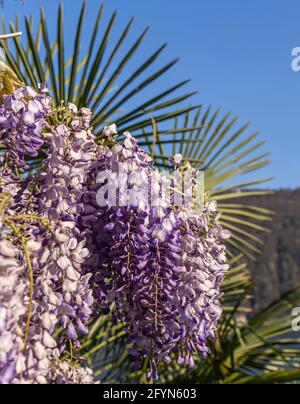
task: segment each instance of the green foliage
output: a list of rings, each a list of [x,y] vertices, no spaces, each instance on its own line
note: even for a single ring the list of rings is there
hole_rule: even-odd
[[[269,178],[233,182],[237,178],[261,169],[269,163],[268,155],[259,151],[264,144],[259,138],[259,133],[247,133],[249,125],[237,126],[238,117],[231,117],[231,113],[222,116],[219,109],[214,111],[212,107],[185,105],[185,102],[196,92],[184,92],[183,88],[190,80],[184,80],[162,91],[160,81],[178,61],[178,59],[156,68],[166,44],[162,46],[141,63],[136,55],[142,48],[148,28],[131,45],[128,39],[133,23],[133,18],[128,23],[116,42],[113,29],[117,19],[117,12],[112,14],[107,25],[103,23],[104,8],[102,4],[97,13],[90,38],[84,40],[88,43],[86,54],[82,46],[86,7],[86,2],[83,2],[75,32],[73,52],[70,56],[65,54],[64,17],[63,5],[58,10],[56,35],[50,36],[44,11],[42,9],[36,28],[32,17],[25,17],[25,30],[23,38],[15,37],[8,41],[0,41],[9,65],[21,81],[37,87],[37,83],[47,81],[56,105],[60,105],[62,99],[92,108],[94,117],[92,121],[96,136],[100,140],[103,126],[113,122],[117,123],[120,133],[129,130],[140,139],[140,144],[151,152],[157,167],[170,168],[168,159],[171,154],[180,153],[196,167],[205,171],[205,182],[209,197],[218,201],[223,214],[223,224],[233,233],[229,252],[232,258],[237,251],[253,259],[262,241],[252,233],[257,230],[266,232],[263,222],[270,220],[270,212],[266,210],[262,211],[253,206],[232,203],[237,198],[261,195],[266,193],[252,188],[267,182]],[[20,30],[19,17],[14,23],[8,23],[11,33]],[[128,77],[123,69],[134,63],[138,66]],[[156,96],[146,98],[146,92],[149,86]],[[3,18],[2,29],[5,33],[8,27]],[[144,98],[142,104],[138,101],[142,94]]]
[[[82,54],[82,34],[86,9],[86,1],[84,1],[78,20],[78,24],[75,32],[74,47],[71,56],[65,57],[64,14],[63,6],[59,6],[57,22],[57,33],[54,39],[50,38],[45,14],[42,9],[36,29],[33,28],[33,18],[25,17],[25,35],[27,39],[25,46],[18,36],[12,39],[15,49],[11,48],[1,41],[7,60],[20,79],[36,88],[38,83],[47,81],[54,98],[54,103],[58,106],[63,101],[74,102],[80,106],[90,106],[94,112],[93,125],[96,132],[106,124],[116,122],[121,130],[144,128],[151,124],[150,114],[156,113],[160,114],[194,95],[196,92],[184,92],[179,96],[172,95],[187,84],[188,80],[183,81],[161,92],[157,92],[156,96],[140,105],[136,100],[140,93],[159,79],[177,63],[177,59],[163,66],[156,70],[155,63],[167,45],[162,46],[142,63],[133,58],[142,46],[148,29],[143,32],[133,44],[128,44],[126,40],[132,27],[133,19],[130,20],[115,44],[115,40],[113,36],[113,28],[116,23],[117,13],[113,13],[107,25],[103,22],[103,5],[99,8],[90,39],[85,39],[88,43],[88,50],[86,54]],[[181,112],[165,112],[161,117],[160,121],[166,121],[175,115],[180,116],[186,111],[194,108],[183,108]],[[130,77],[124,76],[123,71],[133,59],[137,66],[134,71],[130,73]],[[8,23],[11,33],[19,29],[19,17],[14,23]],[[3,18],[2,23],[2,31],[7,32],[7,26]],[[135,106],[127,109],[129,102]],[[147,74],[147,69],[151,69],[151,74]],[[125,56],[121,55],[124,49]],[[127,112],[123,114],[125,108]]]
[[[230,384],[267,383],[277,383],[300,380],[299,363],[299,350],[300,340],[292,330],[291,317],[292,309],[300,303],[300,287],[287,293],[264,310],[254,316],[249,320],[237,315],[239,305],[246,302],[237,302],[236,310],[225,314],[219,328],[218,339],[212,347],[212,356],[195,368],[180,377],[180,382],[195,383],[199,380],[203,383]],[[178,378],[173,381],[178,381]]]

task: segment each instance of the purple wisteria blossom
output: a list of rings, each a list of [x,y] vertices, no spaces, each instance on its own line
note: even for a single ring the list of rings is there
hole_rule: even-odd
[[[94,380],[92,370],[88,368],[76,367],[71,363],[67,361],[59,362],[56,366],[52,368],[51,375],[51,379],[54,384],[97,384]]]
[[[93,298],[89,283],[91,274],[84,274],[82,268],[88,254],[84,240],[76,226],[76,215],[74,211],[68,215],[62,209],[53,217],[48,195],[54,196],[46,180],[50,172],[55,183],[55,174],[62,165],[72,165],[73,161],[69,159],[66,146],[58,159],[59,148],[56,144],[61,126],[47,137],[47,157],[39,173],[33,179],[20,177],[8,167],[1,167],[0,199],[1,203],[0,222],[0,326],[1,333],[0,344],[0,384],[35,384],[58,383],[93,383],[91,370],[78,367],[76,361],[68,362],[61,362],[61,356],[65,354],[64,345],[78,347],[77,337],[88,332],[86,324],[92,312]],[[87,127],[89,120],[89,112],[85,110],[75,115],[70,129],[80,139]],[[65,336],[54,338],[54,333],[61,325],[65,330]],[[66,142],[70,141],[71,137],[66,126]],[[77,182],[73,177],[72,187],[76,190]],[[55,168],[53,161],[54,154],[58,163]],[[42,187],[41,193],[35,190]],[[10,153],[9,145],[6,152]],[[77,166],[77,176],[80,170]],[[86,146],[85,139],[82,147]],[[70,184],[68,191],[72,191]],[[55,206],[55,199],[51,199]],[[79,160],[76,155],[74,159]]]
[[[87,334],[89,321],[94,316],[111,313],[114,321],[124,321],[134,369],[139,369],[146,360],[148,379],[158,380],[158,369],[161,362],[170,362],[175,355],[179,364],[192,365],[199,354],[205,357],[209,354],[208,341],[216,337],[217,322],[221,315],[221,285],[228,266],[224,242],[231,235],[221,227],[216,202],[208,202],[202,210],[196,210],[191,197],[195,191],[193,175],[184,190],[183,204],[176,206],[172,203],[176,196],[175,182],[153,167],[152,158],[138,146],[138,141],[127,132],[119,142],[116,124],[104,128],[104,140],[98,145],[90,127],[91,111],[86,108],[78,109],[73,103],[59,109],[58,120],[47,121],[48,115],[58,113],[51,108],[51,101],[43,85],[38,93],[29,87],[17,89],[12,95],[4,96],[0,111],[0,130],[2,150],[0,177],[0,384],[35,383],[77,384],[93,383],[92,370],[83,367],[73,354],[80,346],[80,337]],[[29,157],[36,158],[42,145],[45,156],[33,178],[25,174]],[[188,168],[180,154],[171,159],[178,175]],[[169,199],[165,189],[170,190],[173,198]],[[112,199],[110,194],[113,189],[117,191]]]
[[[46,384],[54,382],[52,369],[56,369],[55,378],[59,376],[60,362],[61,352],[59,343],[52,335],[67,314],[77,322],[76,308],[81,307],[82,312],[90,313],[90,309],[86,302],[89,300],[89,277],[81,280],[78,287],[80,276],[79,272],[82,259],[81,255],[82,249],[77,249],[70,235],[70,231],[74,228],[74,222],[58,222],[50,232],[47,227],[46,218],[41,216],[41,222],[32,223],[25,218],[32,216],[32,211],[20,211],[20,204],[16,213],[12,201],[7,208],[6,215],[2,217],[0,248],[0,327],[1,331],[0,346],[0,384]],[[66,269],[62,264],[60,259],[63,256],[73,261]],[[15,220],[11,230],[11,220],[19,216],[23,233]],[[75,282],[76,288],[76,297],[72,293]],[[81,327],[85,328],[83,324],[79,323]]]
[[[30,87],[19,88],[15,90],[13,94],[3,95],[3,103],[0,107],[0,141],[5,147],[4,164],[9,164],[16,169],[24,169],[29,168],[24,157],[36,157],[40,148],[43,144],[42,132],[46,124],[45,117],[51,113],[51,99],[48,94],[48,90],[43,86],[41,86],[38,92]]]
[[[222,312],[220,302],[221,295],[220,288],[224,275],[228,269],[223,242],[230,235],[221,228],[215,202],[208,204],[202,212],[196,214],[188,198],[184,206],[175,209],[157,193],[158,204],[155,198],[149,202],[154,190],[149,190],[149,184],[162,184],[165,180],[164,176],[152,167],[152,159],[137,145],[137,140],[125,133],[125,140],[110,149],[103,147],[92,167],[91,174],[92,182],[84,196],[84,210],[81,221],[81,226],[90,236],[89,250],[93,253],[95,292],[99,304],[106,313],[112,307],[115,318],[127,323],[129,350],[133,358],[135,370],[140,368],[143,360],[147,360],[149,364],[148,378],[158,379],[157,365],[162,361],[170,362],[172,352],[178,355],[178,362],[193,365],[195,355],[199,352],[205,357],[208,353],[207,343],[209,338],[215,338],[217,321]],[[97,194],[102,187],[106,190],[107,182],[111,185],[117,181],[118,199],[116,206],[112,205],[109,200],[97,207]],[[120,164],[123,172],[131,174],[124,177],[128,192],[123,193],[122,175],[120,175]],[[106,128],[104,134],[110,137],[115,133],[115,128]],[[95,182],[96,174],[105,181]]]
[[[53,257],[57,267],[64,275],[64,281],[56,286],[61,292],[61,304],[59,308],[60,324],[66,331],[68,338],[74,341],[78,340],[79,336],[87,334],[88,330],[86,324],[92,314],[93,294],[89,284],[92,273],[84,271],[84,265],[90,253],[86,246],[86,240],[77,225],[78,218],[83,210],[83,197],[89,168],[94,158],[96,146],[90,131],[89,126],[91,111],[87,109],[77,110],[76,106],[72,104],[67,108],[74,116],[68,126],[63,124],[56,127],[53,131],[46,134],[47,153],[48,157],[45,160],[38,180],[42,190],[37,197],[40,213],[56,223],[63,222],[67,223],[68,229],[67,235],[62,233],[60,241],[64,243],[64,249],[53,248],[47,253]]]
[[[0,384],[8,384],[16,376],[17,372],[23,368],[24,358],[21,351],[23,345],[22,332],[19,328],[18,321],[26,314],[26,308],[23,301],[24,293],[27,285],[22,281],[22,275],[24,272],[24,267],[17,261],[17,250],[7,241],[1,235],[0,244]]]

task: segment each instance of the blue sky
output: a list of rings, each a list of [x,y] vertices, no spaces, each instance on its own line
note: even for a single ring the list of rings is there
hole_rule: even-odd
[[[179,64],[169,76],[170,83],[187,78],[192,78],[191,88],[200,91],[195,100],[207,105],[221,106],[224,113],[230,111],[240,116],[240,124],[250,121],[253,130],[260,130],[267,143],[266,150],[272,153],[272,165],[264,170],[266,176],[273,176],[277,178],[268,186],[279,187],[300,187],[300,112],[300,73],[293,72],[291,68],[291,52],[293,48],[300,45],[300,0],[253,0],[249,1],[231,0],[103,0],[107,14],[114,9],[119,9],[119,23],[122,27],[132,15],[136,17],[133,34],[141,31],[148,24],[151,28],[143,50],[144,54],[154,50],[166,41],[169,45],[164,57],[166,60],[178,56],[182,59]],[[37,14],[40,6],[44,5],[50,26],[56,27],[55,19],[58,0],[25,0],[25,6],[20,6],[17,0],[6,0],[2,13],[8,19],[13,18],[16,11],[21,14]],[[71,30],[81,4],[81,0],[65,0],[67,28]],[[88,17],[92,18],[100,1],[96,0],[88,0]]]

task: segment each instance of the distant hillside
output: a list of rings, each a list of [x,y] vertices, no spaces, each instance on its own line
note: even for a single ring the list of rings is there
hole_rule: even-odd
[[[287,190],[277,190],[274,195],[258,198],[251,198],[248,202],[264,208],[274,210],[275,214],[273,222],[266,225],[270,228],[271,233],[263,236],[264,242],[262,255],[258,256],[256,262],[249,265],[253,277],[256,285],[254,305],[256,309],[264,307],[279,296],[284,292],[300,284],[300,189],[291,191]]]

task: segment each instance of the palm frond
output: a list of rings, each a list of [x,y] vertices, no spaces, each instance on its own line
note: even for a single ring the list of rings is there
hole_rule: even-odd
[[[106,27],[103,21],[104,6],[100,6],[88,44],[87,54],[83,52],[82,39],[85,26],[86,2],[83,2],[75,29],[74,45],[70,57],[66,56],[66,35],[64,31],[64,14],[63,5],[59,7],[57,19],[57,32],[55,36],[49,34],[44,11],[42,10],[36,28],[31,17],[25,18],[24,24],[25,28],[22,40],[17,37],[13,37],[15,48],[9,43],[0,40],[9,65],[15,72],[20,80],[36,88],[39,82],[43,82],[50,76],[48,85],[54,98],[55,105],[59,105],[61,101],[76,103],[80,106],[91,107],[94,114],[93,123],[96,133],[105,125],[113,122],[117,123],[121,131],[129,128],[133,131],[151,126],[151,119],[144,119],[151,114],[156,113],[160,122],[170,121],[174,116],[173,106],[180,105],[187,99],[193,96],[195,92],[182,92],[182,88],[189,82],[186,80],[166,89],[147,99],[146,94],[146,88],[154,85],[177,63],[178,59],[172,61],[158,68],[154,67],[159,63],[159,58],[167,45],[163,45],[141,64],[137,55],[149,29],[147,27],[132,45],[127,39],[133,23],[132,18],[125,27],[115,45],[113,45],[113,30],[117,20],[117,12],[112,14]],[[124,74],[124,70],[133,63],[137,63],[137,68],[128,77]],[[11,32],[15,32],[21,24],[9,23]],[[118,64],[114,63],[121,51],[126,52]],[[185,114],[186,109],[181,106],[178,110],[178,116]],[[143,103],[139,102],[140,94],[145,94]],[[6,25],[3,19],[2,30],[6,33]],[[41,55],[46,55],[45,60],[41,60]],[[147,74],[147,69],[152,69],[151,73]]]
[[[272,194],[272,192],[258,189],[273,178],[269,178],[234,181],[235,179],[258,171],[265,167],[269,162],[265,153],[256,156],[257,151],[266,143],[262,141],[257,142],[258,133],[248,134],[249,123],[237,128],[237,117],[230,118],[230,114],[225,114],[219,121],[220,109],[213,111],[211,107],[205,110],[201,105],[198,109],[187,111],[180,129],[178,127],[178,119],[175,119],[173,129],[166,132],[160,131],[160,140],[154,142],[154,137],[148,131],[138,135],[140,144],[151,153],[157,166],[172,170],[172,164],[169,160],[170,154],[181,153],[185,161],[189,161],[192,166],[205,173],[205,187],[209,199],[217,200],[222,213],[222,224],[234,234],[228,244],[233,254],[241,252],[253,260],[259,252],[260,237],[256,233],[267,231],[267,222],[271,220],[272,212],[266,211],[262,212],[249,205],[248,199],[256,196]],[[247,207],[243,203],[243,198],[247,198]],[[174,137],[170,139],[168,135],[173,132]]]
[[[86,2],[83,2],[75,28],[72,55],[66,59],[63,17],[63,6],[59,7],[57,21],[57,34],[50,40],[45,14],[42,10],[34,35],[33,18],[25,18],[25,34],[22,40],[15,36],[10,43],[0,40],[9,65],[21,80],[33,86],[49,77],[49,84],[55,104],[59,105],[63,100],[91,107],[94,112],[92,122],[98,139],[101,139],[101,128],[106,124],[114,122],[118,124],[120,133],[130,130],[139,138],[141,146],[148,149],[158,167],[170,168],[169,155],[179,153],[195,167],[205,172],[205,183],[209,198],[217,200],[224,210],[223,223],[234,233],[230,243],[233,253],[237,250],[254,259],[258,249],[259,239],[253,232],[264,230],[263,221],[268,219],[267,214],[263,215],[258,212],[251,212],[243,207],[226,209],[226,205],[238,198],[241,205],[240,198],[266,194],[252,187],[261,186],[270,178],[235,182],[235,179],[259,170],[269,163],[267,153],[256,154],[263,145],[264,141],[257,141],[259,133],[247,134],[249,124],[235,128],[239,117],[231,117],[230,112],[222,116],[220,109],[214,110],[210,107],[182,105],[196,92],[181,92],[189,81],[185,80],[168,88],[160,90],[152,97],[145,97],[143,102],[137,101],[147,88],[156,84],[177,63],[176,59],[156,69],[160,57],[167,44],[164,44],[127,76],[123,73],[125,68],[136,60],[135,56],[143,45],[148,28],[143,31],[133,44],[129,43],[128,38],[133,22],[132,18],[125,27],[115,45],[113,45],[113,32],[117,19],[117,13],[113,12],[106,26],[103,21],[104,7],[100,5],[88,44],[88,54],[82,51],[82,34],[85,24]],[[19,22],[10,25],[12,33],[21,28]],[[125,54],[118,64],[114,63],[122,50]],[[155,122],[157,136],[155,140],[153,122]],[[4,20],[2,30],[7,29]],[[40,55],[45,55],[44,61]],[[152,73],[147,74],[148,68]],[[11,48],[14,42],[15,49]]]
[[[235,384],[256,384],[283,383],[300,380],[300,374],[299,348],[300,340],[292,330],[291,312],[293,308],[300,304],[300,286],[284,295],[265,309],[248,320],[238,314],[240,307],[243,307],[249,298],[246,291],[241,290],[240,298],[236,295],[236,306],[226,313],[220,324],[217,341],[212,346],[212,356],[205,361],[201,360],[195,368],[184,374],[177,375],[175,379],[171,377],[166,378],[170,382],[194,383]]]

